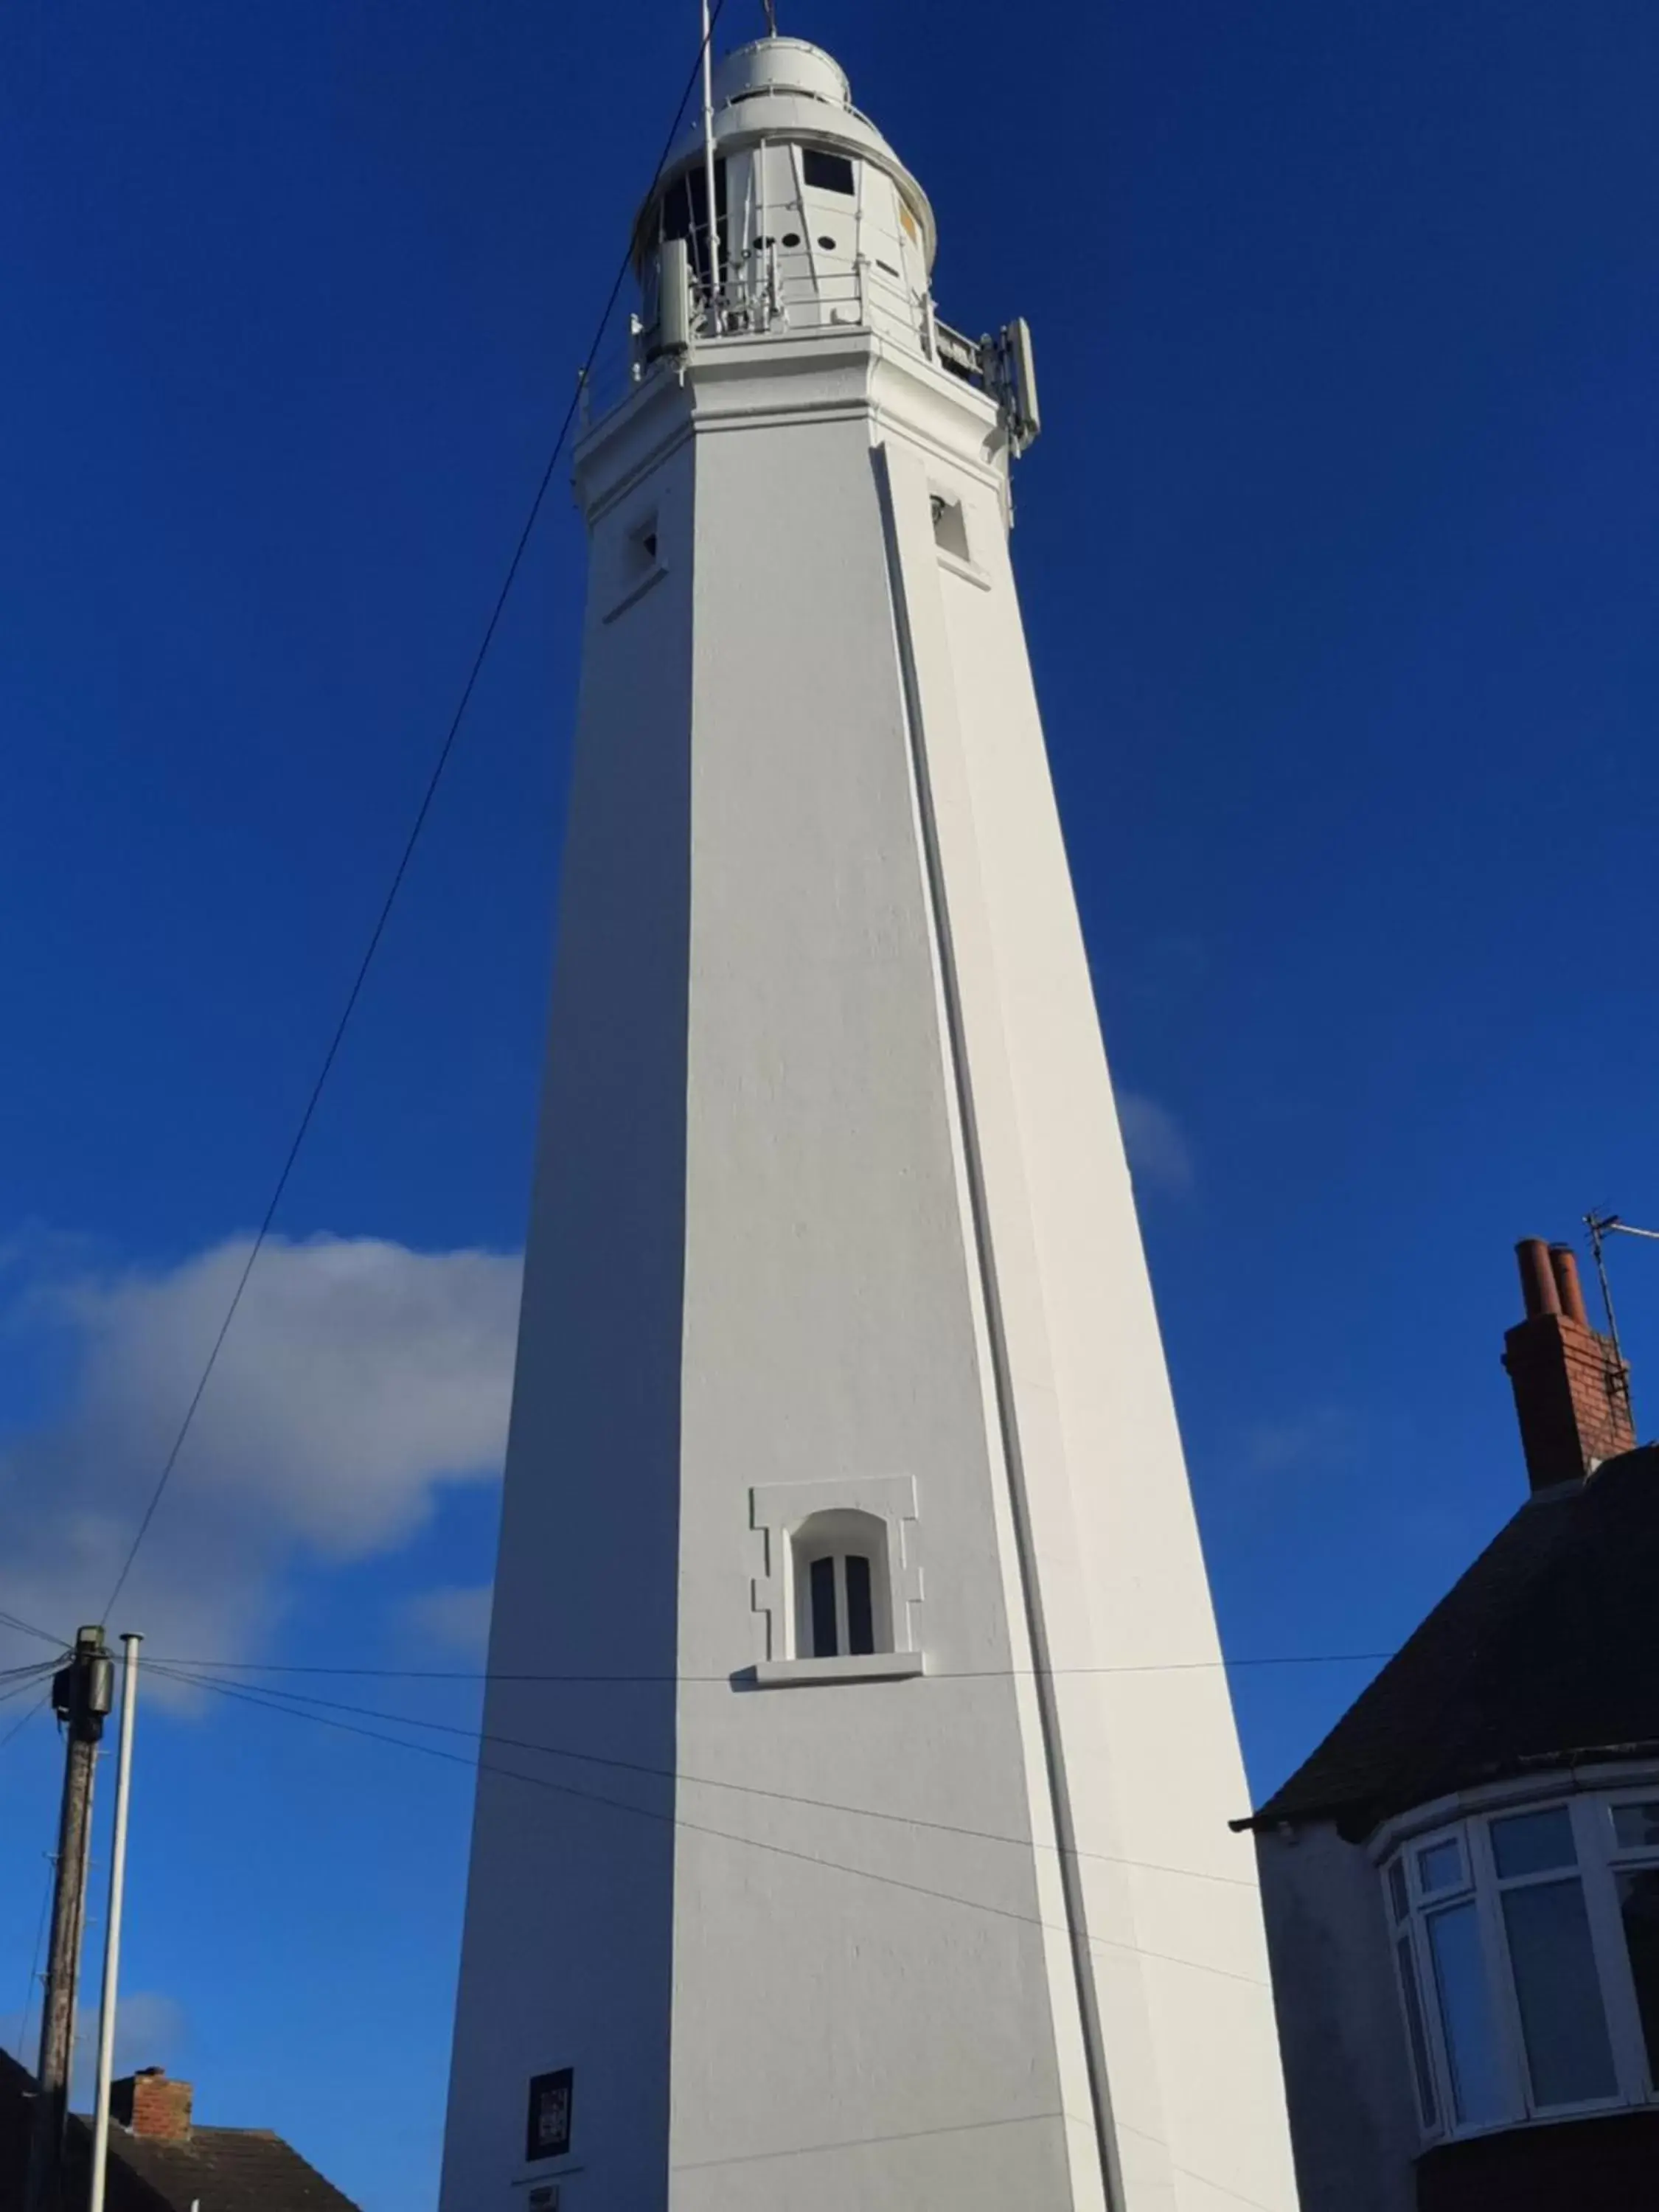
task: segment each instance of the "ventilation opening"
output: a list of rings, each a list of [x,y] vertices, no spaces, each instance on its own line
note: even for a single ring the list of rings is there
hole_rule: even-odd
[[[962,503],[938,492],[931,495],[931,508],[935,541],[940,550],[964,562],[969,559],[969,543]]]

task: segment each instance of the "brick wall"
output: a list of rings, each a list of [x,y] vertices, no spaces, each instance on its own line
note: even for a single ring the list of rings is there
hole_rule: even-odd
[[[161,2068],[151,2068],[112,2084],[111,2107],[112,2118],[137,2135],[155,2140],[181,2141],[190,2135],[193,2093],[191,2082],[170,2080]]]

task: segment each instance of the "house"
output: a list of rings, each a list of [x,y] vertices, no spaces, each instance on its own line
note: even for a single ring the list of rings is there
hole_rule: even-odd
[[[276,2133],[258,2129],[196,2126],[192,2121],[192,2086],[152,2067],[113,2083],[106,2203],[108,2212],[357,2212],[356,2208]],[[34,2087],[33,2076],[15,2059],[0,2051],[0,2208],[22,2202]],[[87,2202],[91,2127],[85,2115],[70,2118],[64,2171],[64,2205],[80,2206]]]
[[[1589,1325],[1571,1251],[1530,1239],[1518,1248],[1526,1316],[1504,1340],[1530,1490],[1524,1504],[1299,1770],[1253,1814],[1303,2212],[1621,2212],[1659,2199],[1659,1447],[1635,1448],[1627,1374],[1613,1343]]]

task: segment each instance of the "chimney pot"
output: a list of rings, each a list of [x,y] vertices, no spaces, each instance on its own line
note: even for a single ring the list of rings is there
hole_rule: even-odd
[[[1528,1320],[1560,1313],[1561,1303],[1555,1272],[1551,1262],[1550,1249],[1543,1238],[1530,1238],[1521,1241],[1516,1248],[1519,1266],[1525,1311]]]
[[[111,2116],[136,2136],[156,2140],[183,2141],[191,2134],[193,2088],[189,2081],[169,2080],[163,2068],[151,2066],[111,2084]]]
[[[1586,1308],[1575,1253],[1571,1246],[1564,1243],[1553,1243],[1549,1249],[1550,1264],[1562,1311],[1567,1317],[1586,1328],[1591,1326]]]

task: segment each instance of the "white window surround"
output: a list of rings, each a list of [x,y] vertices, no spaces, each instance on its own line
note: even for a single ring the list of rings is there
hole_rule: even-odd
[[[1654,2105],[1659,2050],[1650,2057],[1620,1902],[1620,1875],[1659,1872],[1659,1843],[1620,1838],[1615,1808],[1659,1805],[1659,1769],[1601,1767],[1598,1790],[1583,1787],[1589,1773],[1496,1785],[1390,1823],[1374,1842],[1422,2136],[1431,2142]],[[1516,1869],[1516,1842],[1571,1834],[1571,1853],[1542,1851],[1536,1864]],[[1578,2076],[1578,2094],[1547,2078],[1553,2068]],[[1571,2036],[1548,2033],[1577,2012],[1580,2025]],[[1463,2080],[1455,2072],[1454,2043],[1464,2052]],[[1528,2051],[1527,1995],[1535,2046]],[[1549,2004],[1539,2002],[1547,1978]]]
[[[926,1672],[924,1655],[919,1652],[878,1652],[870,1655],[757,1661],[752,1678],[758,1686],[777,1687],[846,1681],[883,1681],[919,1678]]]
[[[918,1555],[916,1488],[910,1477],[881,1477],[757,1486],[750,1490],[750,1526],[764,1540],[763,1571],[751,1583],[751,1608],[763,1623],[764,1649],[755,1668],[755,1682],[766,1686],[899,1679],[924,1672],[915,1616],[922,1601],[923,1583]],[[884,1540],[872,1571],[882,1579],[874,1607],[886,1650],[822,1658],[803,1656],[799,1645],[796,1571],[791,1540],[810,1521],[841,1514],[860,1514],[880,1523]]]

